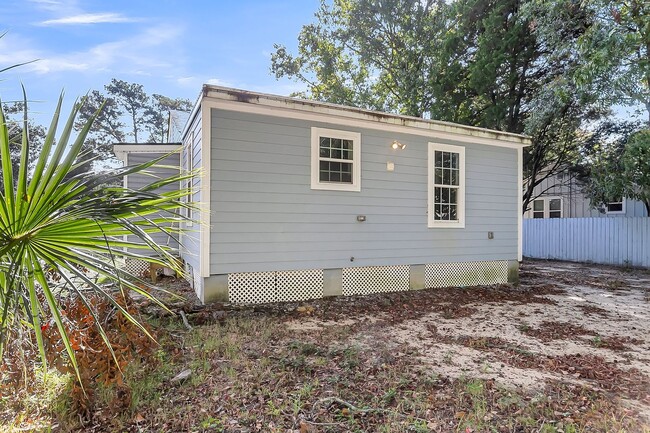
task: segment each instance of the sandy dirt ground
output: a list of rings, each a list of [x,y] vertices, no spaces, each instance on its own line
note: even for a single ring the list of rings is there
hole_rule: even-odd
[[[372,346],[379,342],[396,351],[412,348],[419,358],[425,371],[447,377],[491,379],[502,385],[524,390],[540,389],[549,381],[580,384],[611,393],[621,398],[644,417],[650,420],[650,271],[560,262],[526,261],[521,268],[521,284],[517,287],[427,290],[414,302],[419,308],[396,312],[394,308],[371,311],[355,316],[348,314],[339,320],[335,315],[319,314],[294,320],[287,325],[298,332],[337,327],[355,327],[355,337],[361,345]],[[406,298],[389,299],[394,304]]]

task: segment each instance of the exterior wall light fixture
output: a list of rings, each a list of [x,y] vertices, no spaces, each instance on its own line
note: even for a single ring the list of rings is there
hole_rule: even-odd
[[[404,144],[396,140],[394,140],[391,145],[392,149],[396,150],[398,149],[402,150],[406,148],[406,144]]]

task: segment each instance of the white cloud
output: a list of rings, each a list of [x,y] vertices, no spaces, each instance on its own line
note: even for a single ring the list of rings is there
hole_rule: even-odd
[[[123,23],[140,21],[138,19],[127,17],[121,14],[115,13],[86,13],[84,14],[80,14],[54,19],[44,21],[38,24],[45,26],[62,25],[84,25],[104,23]]]
[[[165,24],[149,28],[128,38],[104,43],[96,45],[86,50],[73,52],[47,52],[35,48],[28,42],[10,34],[0,40],[0,65],[6,66],[38,59],[39,60],[20,69],[42,74],[69,71],[110,71],[115,72],[142,73],[150,69],[163,68],[171,68],[175,66],[178,58],[171,47],[172,42],[177,41],[183,32],[183,28]]]
[[[29,0],[29,3],[33,4],[37,8],[41,10],[63,14],[69,15],[74,14],[81,13],[80,9],[79,9],[77,0]]]
[[[212,78],[205,81],[205,84],[226,87],[233,87],[235,86],[231,83],[227,81],[217,78]]]

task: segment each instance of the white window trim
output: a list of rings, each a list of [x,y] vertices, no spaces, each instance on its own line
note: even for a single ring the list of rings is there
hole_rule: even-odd
[[[189,135],[189,141],[186,142],[183,147],[183,152],[180,153],[183,160],[181,163],[185,174],[190,173],[194,168],[194,154],[193,156],[194,149],[195,133],[193,129]],[[183,181],[185,189],[190,190],[193,188],[193,179],[187,179]],[[188,208],[183,211],[187,218],[192,219],[195,217],[191,209]],[[183,201],[188,204],[193,201],[193,192],[192,194],[184,196]],[[193,221],[186,221],[185,223],[186,227],[193,227]]]
[[[465,228],[465,185],[466,181],[465,176],[465,147],[438,143],[428,142],[428,204],[427,208],[428,218],[428,228]],[[458,220],[454,221],[440,221],[434,219],[434,204],[433,195],[434,189],[435,151],[453,152],[459,154],[459,169],[458,205],[457,210]]]
[[[564,202],[563,197],[559,196],[544,196],[542,197],[538,197],[534,199],[531,203],[531,207],[528,212],[528,218],[534,219],[534,202],[540,200],[544,200],[544,210],[543,208],[544,215],[542,219],[550,219],[550,201],[556,199],[560,199],[560,218],[564,218]]]
[[[607,206],[611,203],[619,203],[617,202],[609,202],[605,204],[605,213],[608,215],[618,215],[625,214],[626,212],[626,199],[624,196],[621,201],[622,205],[622,210],[620,211],[609,211]]]
[[[361,134],[356,132],[329,129],[316,127],[311,127],[311,189],[320,190],[351,191],[356,192],[360,192],[361,188]],[[319,176],[319,161],[320,151],[319,140],[321,136],[350,140],[353,140],[353,153],[352,168],[353,172],[351,184],[345,183],[339,183],[321,182]]]

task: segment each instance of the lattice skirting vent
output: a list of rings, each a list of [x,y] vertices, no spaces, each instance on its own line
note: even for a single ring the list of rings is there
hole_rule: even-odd
[[[428,288],[458,286],[468,286],[498,284],[508,282],[508,261],[480,261],[476,262],[441,263],[427,264],[425,267],[425,286]]]
[[[242,273],[232,273],[228,275],[228,296],[230,302],[248,304],[287,301],[296,301],[314,299],[323,297],[323,286],[324,282],[323,271],[319,269],[304,270]]]
[[[277,279],[278,301],[298,301],[322,298],[323,294],[324,279],[323,270],[319,269],[311,269],[309,270],[283,271],[277,273]]]
[[[124,266],[123,270],[135,276],[141,277],[149,268],[149,263],[143,260],[130,258],[127,258]]]
[[[397,266],[378,266],[347,268],[342,268],[342,294],[347,296],[351,295],[366,294],[384,292],[392,292],[409,290],[409,275],[410,265],[399,265]]]

